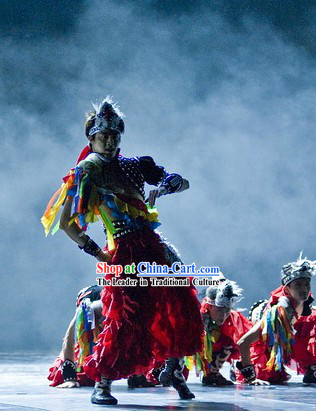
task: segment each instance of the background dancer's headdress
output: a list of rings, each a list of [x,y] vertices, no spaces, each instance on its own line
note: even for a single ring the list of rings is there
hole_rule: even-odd
[[[85,126],[85,134],[90,141],[94,134],[101,131],[110,130],[120,133],[124,132],[125,127],[123,119],[124,115],[120,110],[117,104],[113,102],[109,96],[107,96],[100,105],[93,104],[94,111],[88,114],[86,119]]]
[[[242,299],[242,289],[238,286],[236,282],[228,280],[222,282],[217,286],[213,286],[209,287],[206,291],[205,303],[219,307],[233,308],[234,305]]]
[[[316,260],[312,261],[307,259],[306,257],[302,258],[302,252],[301,252],[296,262],[289,263],[283,266],[281,272],[281,279],[282,285],[287,285],[291,282],[297,279],[302,278],[306,278],[311,279],[312,275],[315,275],[316,271]]]

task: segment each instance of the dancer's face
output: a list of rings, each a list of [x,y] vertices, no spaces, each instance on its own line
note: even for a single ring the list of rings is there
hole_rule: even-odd
[[[97,132],[91,140],[91,145],[94,152],[102,154],[106,157],[110,159],[114,158],[119,147],[121,139],[120,137],[120,133],[110,130],[105,131]]]
[[[299,303],[303,302],[307,300],[311,289],[310,279],[306,278],[298,278],[300,279],[293,280],[287,287],[288,290],[292,297]]]
[[[219,326],[223,325],[226,320],[230,314],[231,310],[230,308],[224,307],[211,306],[209,309],[210,316],[212,320],[213,321]]]

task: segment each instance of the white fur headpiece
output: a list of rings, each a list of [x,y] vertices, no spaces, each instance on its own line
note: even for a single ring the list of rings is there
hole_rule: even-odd
[[[123,134],[125,128],[123,119],[124,115],[120,110],[117,104],[113,102],[109,95],[98,105],[92,103],[95,111],[95,125],[90,129],[88,139],[98,132],[106,130],[112,130]]]
[[[281,277],[282,285],[287,285],[294,280],[301,278],[307,278],[311,279],[312,275],[315,275],[316,271],[316,260],[312,261],[307,259],[306,257],[302,258],[303,251],[301,251],[297,261],[287,264],[282,267],[281,273]]]
[[[221,282],[218,286],[212,286],[207,289],[206,294],[205,301],[209,304],[221,307],[233,308],[234,305],[242,299],[242,289],[238,286],[236,282],[227,280]]]

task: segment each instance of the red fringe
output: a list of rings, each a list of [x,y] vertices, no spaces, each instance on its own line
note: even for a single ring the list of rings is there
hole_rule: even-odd
[[[197,351],[201,350],[201,336],[203,332],[203,326],[199,310],[200,305],[196,296],[197,292],[193,286],[187,287],[151,287],[148,279],[149,287],[125,287],[105,286],[101,295],[103,306],[103,312],[106,316],[103,330],[99,336],[98,344],[94,348],[94,354],[88,358],[84,370],[91,379],[99,380],[101,374],[113,380],[125,378],[133,374],[145,374],[158,363],[169,357],[180,357],[186,355],[192,355]],[[113,253],[112,264],[118,264],[125,265],[144,261],[159,264],[167,264],[158,234],[147,228],[143,230],[118,239],[116,248]],[[129,275],[123,274],[124,278],[129,276],[135,279],[135,275]]]

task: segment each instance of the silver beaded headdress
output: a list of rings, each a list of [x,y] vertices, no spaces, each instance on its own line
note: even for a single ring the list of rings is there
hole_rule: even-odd
[[[93,127],[89,131],[88,137],[90,140],[92,136],[98,132],[108,130],[112,130],[120,133],[124,133],[124,123],[123,119],[124,115],[120,110],[117,103],[113,103],[112,99],[108,95],[100,105],[92,104],[94,108],[95,112],[95,123]]]
[[[311,279],[312,275],[315,275],[316,271],[316,260],[312,261],[307,259],[306,257],[302,258],[302,250],[297,260],[297,261],[287,264],[282,267],[281,274],[281,279],[282,285],[287,285],[294,280],[301,278],[306,278]]]
[[[221,282],[218,286],[213,286],[209,287],[206,291],[206,295],[205,300],[208,304],[214,305],[218,307],[222,307],[233,308],[234,305],[242,299],[242,289],[238,286],[236,282],[227,280]]]

